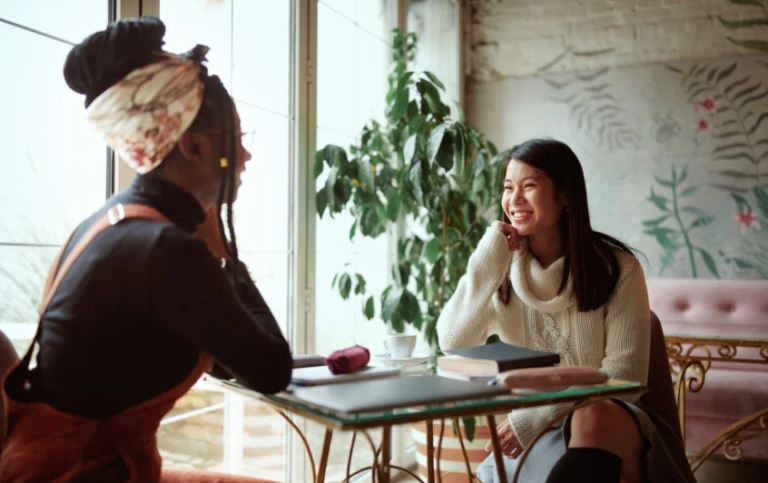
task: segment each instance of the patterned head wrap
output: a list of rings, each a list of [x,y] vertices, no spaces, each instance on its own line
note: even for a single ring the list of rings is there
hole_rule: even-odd
[[[172,150],[181,136],[193,122],[200,108],[203,98],[204,84],[200,77],[201,67],[199,61],[181,56],[163,53],[159,60],[131,72],[96,98],[87,109],[87,118],[109,146],[113,149],[133,168],[140,174],[144,174],[157,167]]]

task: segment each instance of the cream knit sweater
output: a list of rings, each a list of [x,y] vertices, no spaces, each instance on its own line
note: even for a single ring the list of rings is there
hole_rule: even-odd
[[[580,312],[570,285],[558,296],[564,262],[562,257],[545,269],[524,249],[510,253],[504,235],[495,227],[491,225],[470,258],[467,272],[460,281],[455,293],[446,305],[438,320],[437,329],[441,348],[447,350],[484,344],[489,335],[497,333],[502,341],[512,344],[560,353],[562,366],[587,366],[600,368],[611,378],[639,381],[645,385],[647,379],[650,337],[650,311],[644,275],[637,259],[629,253],[616,251],[621,271],[617,286],[606,304],[594,311]],[[572,403],[513,410],[508,417],[523,447],[527,447],[532,438],[553,418],[563,413]],[[510,264],[513,293],[508,305],[501,303],[495,295]]]

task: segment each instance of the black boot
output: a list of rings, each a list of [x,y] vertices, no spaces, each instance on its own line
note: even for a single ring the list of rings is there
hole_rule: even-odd
[[[554,465],[545,483],[578,482],[601,483],[618,483],[620,480],[622,459],[615,454],[605,450],[594,448],[570,448]]]

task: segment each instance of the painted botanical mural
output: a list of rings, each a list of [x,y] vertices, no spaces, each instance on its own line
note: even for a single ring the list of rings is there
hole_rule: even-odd
[[[492,106],[512,106],[478,125],[497,145],[508,146],[534,136],[552,136],[572,145],[585,167],[593,221],[597,229],[619,237],[645,255],[647,273],[652,276],[673,277],[768,278],[768,55],[762,53],[744,57],[658,64],[557,75],[544,73],[532,78],[508,79],[470,94],[478,110]]]

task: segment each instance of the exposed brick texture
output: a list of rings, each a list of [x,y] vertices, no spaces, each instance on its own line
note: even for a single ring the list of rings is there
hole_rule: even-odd
[[[759,6],[734,5],[727,0],[470,0],[470,24],[467,50],[471,81],[480,82],[502,78],[527,76],[542,72],[567,72],[593,70],[605,67],[613,68],[648,63],[692,59],[703,59],[746,54],[751,52],[734,45],[725,38],[729,35],[737,39],[745,34],[727,31],[718,19],[741,20],[761,12]],[[768,40],[768,28],[749,30],[748,39]]]

